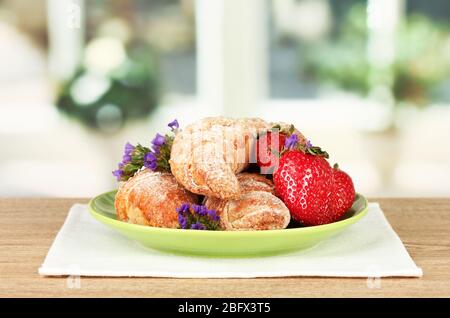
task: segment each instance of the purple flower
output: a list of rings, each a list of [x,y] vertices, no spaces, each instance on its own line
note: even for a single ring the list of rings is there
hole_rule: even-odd
[[[155,154],[150,151],[144,155],[144,166],[154,171],[157,169],[157,159],[155,155]]]
[[[165,144],[166,140],[165,136],[163,136],[158,133],[157,133],[154,138],[151,142],[152,144],[152,148],[156,154],[159,154],[160,152],[160,147]]]
[[[186,217],[181,214],[179,214],[178,217],[178,222],[179,224],[182,229],[186,229],[186,228],[188,221],[187,217]]]
[[[159,147],[163,145],[166,141],[166,140],[165,136],[163,136],[158,133],[157,133],[152,141],[151,140],[152,145]]]
[[[194,204],[193,206],[192,204],[193,211],[200,216],[203,216],[207,214],[207,210],[205,206],[201,205],[198,205]]]
[[[298,141],[298,136],[296,134],[292,134],[290,137],[286,138],[285,143],[285,145],[284,145],[286,149],[291,149],[295,147],[297,145]]]
[[[173,131],[179,128],[179,124],[177,120],[178,119],[174,119],[173,121],[168,124],[168,127],[170,127],[172,131]]]
[[[131,162],[132,158],[132,154],[135,148],[135,146],[134,146],[128,142],[125,145],[124,149],[124,153],[122,158],[122,162],[118,165],[122,165],[122,166],[130,162]]]
[[[208,210],[207,209],[205,206],[201,206],[198,212],[197,213],[198,215],[203,216],[207,215]]]
[[[121,164],[125,165],[126,164],[130,162],[131,162],[132,158],[131,155],[127,154],[124,154],[122,160]]]
[[[135,148],[135,146],[134,146],[128,142],[125,145],[124,151],[124,155],[131,155]]]
[[[221,218],[217,215],[216,210],[208,210],[208,212],[207,212],[210,219],[214,221],[219,221],[220,219]]]
[[[176,211],[180,214],[188,213],[190,209],[190,204],[188,203],[183,203],[180,207],[176,208]]]
[[[312,148],[310,147],[314,147],[313,146],[310,140],[308,140],[306,146],[307,149]]]
[[[198,230],[205,230],[206,228],[202,223],[198,221],[198,222],[195,223],[191,225],[191,229]]]
[[[112,173],[114,177],[115,176],[117,179],[117,181],[120,181],[123,175],[123,171],[124,170],[118,169],[116,171],[115,169]]]

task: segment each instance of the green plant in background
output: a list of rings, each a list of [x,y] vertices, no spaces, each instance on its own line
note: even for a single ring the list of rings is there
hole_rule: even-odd
[[[159,99],[159,80],[156,56],[152,49],[147,45],[141,42],[133,42],[125,47],[118,39],[101,37],[93,40],[86,47],[84,59],[77,72],[67,81],[62,84],[58,93],[56,104],[59,109],[70,116],[75,118],[91,128],[98,129],[105,132],[115,132],[128,120],[144,118],[156,107]]]
[[[394,76],[393,87],[393,93],[396,100],[405,101],[421,105],[426,104],[431,98],[440,99],[438,92],[439,87],[445,80],[450,79],[450,37],[449,26],[440,24],[432,21],[424,16],[415,15],[408,18],[406,22],[401,25],[397,41],[398,47],[396,60],[392,68]]]
[[[394,62],[385,71],[374,70],[367,57],[367,48],[368,34],[366,20],[366,9],[364,5],[356,4],[350,9],[338,34],[334,39],[322,42],[307,48],[303,62],[302,73],[315,79],[322,84],[331,85],[363,95],[367,95],[373,85],[381,81],[392,88],[392,93],[396,101],[422,105],[426,104],[432,99],[440,99],[439,87],[445,80],[450,78],[450,39],[449,26],[440,24],[420,15],[410,15],[402,23],[396,35],[396,54]]]
[[[369,81],[369,76],[370,66],[366,56],[366,40],[367,36],[366,27],[365,7],[362,5],[355,5],[348,11],[344,22],[335,39],[323,41],[306,48],[304,59],[304,65],[302,71],[304,74],[313,78],[321,84],[336,86],[342,89],[347,90],[354,91],[360,94],[367,94],[370,88]]]

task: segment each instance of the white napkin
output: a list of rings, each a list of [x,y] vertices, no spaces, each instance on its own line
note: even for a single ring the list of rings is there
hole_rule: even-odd
[[[232,278],[302,276],[365,277],[407,276],[412,277],[422,276],[422,270],[416,266],[398,237],[391,227],[377,203],[370,203],[368,213],[364,218],[341,233],[307,250],[282,255],[251,258],[212,258],[174,255],[142,247],[137,243],[123,236],[92,218],[87,209],[87,205],[76,204],[70,209],[68,217],[53,243],[43,264],[39,269],[40,275],[117,276],[206,278]]]

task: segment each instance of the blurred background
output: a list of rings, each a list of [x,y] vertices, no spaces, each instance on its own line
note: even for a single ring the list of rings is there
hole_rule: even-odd
[[[149,144],[156,131],[164,132],[169,121],[176,117],[182,126],[206,115],[257,116],[273,121],[280,120],[292,122],[316,144],[330,152],[332,163],[336,162],[352,176],[358,191],[370,196],[450,196],[450,1],[444,0],[271,0],[34,0],[0,0],[0,196],[90,196],[117,187],[111,172],[121,158],[124,142]]]

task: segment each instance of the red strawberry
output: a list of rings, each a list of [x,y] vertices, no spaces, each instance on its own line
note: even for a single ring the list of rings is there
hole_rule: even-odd
[[[290,150],[283,154],[280,160],[279,165],[274,174],[273,179],[277,192],[290,211],[293,219],[307,225],[316,225],[325,224],[337,221],[351,206],[354,200],[355,192],[352,181],[346,173],[336,168],[332,169],[326,159],[323,157],[328,155],[322,152],[318,147],[308,149],[309,153],[305,153],[300,150]],[[310,153],[311,150],[317,154]]]
[[[333,184],[332,207],[334,214],[334,221],[336,221],[342,217],[351,207],[354,201],[355,195],[355,191],[354,186],[352,180],[348,174],[341,170],[336,163],[333,168]]]
[[[257,165],[262,168],[268,168],[275,167],[278,163],[279,159],[279,155],[285,143],[286,135],[282,133],[269,131],[259,137],[256,146],[256,153]]]
[[[278,168],[274,172],[273,180],[278,194],[289,209],[293,218],[297,221],[301,222],[305,225],[315,225],[328,223],[333,221],[334,219],[330,212],[330,203],[332,195],[332,169],[324,157],[305,153],[299,150],[290,150],[283,154],[280,160]]]

